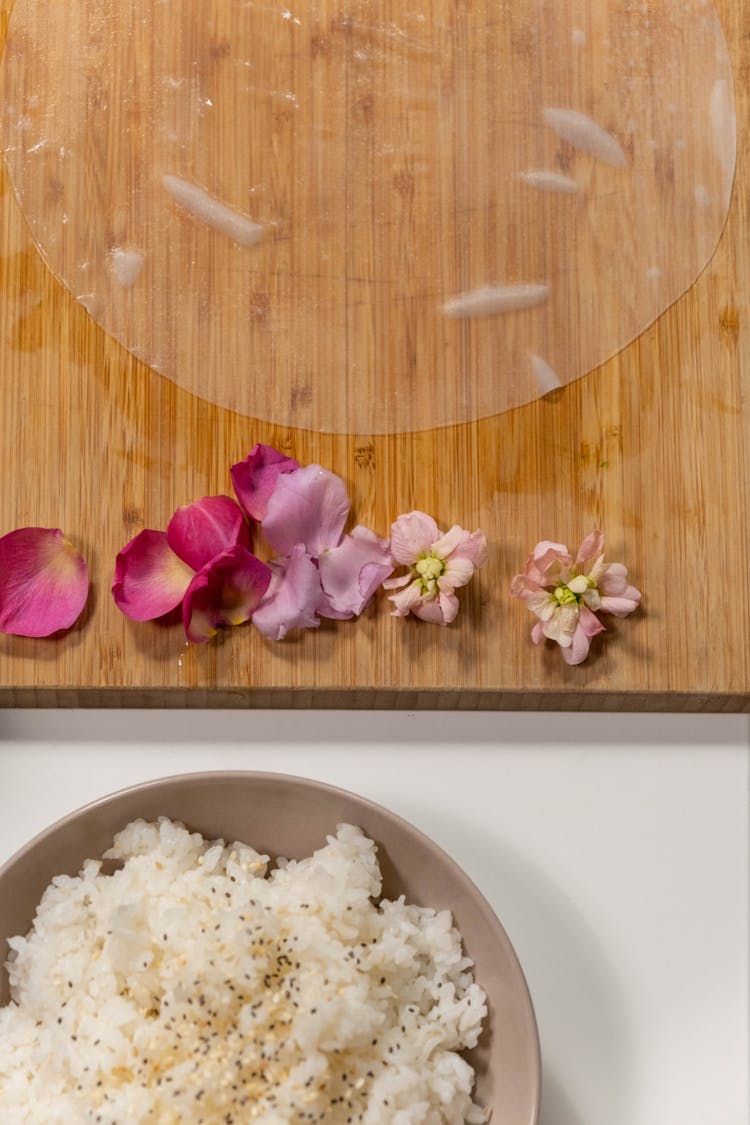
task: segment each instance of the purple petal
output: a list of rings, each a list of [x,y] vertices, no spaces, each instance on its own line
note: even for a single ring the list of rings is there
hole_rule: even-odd
[[[200,643],[208,640],[218,632],[219,628],[242,624],[248,620],[266,592],[271,579],[271,570],[242,545],[237,545],[215,557],[195,575],[185,594],[183,602],[183,621],[189,643]]]
[[[16,529],[0,538],[0,632],[29,637],[45,637],[71,626],[83,610],[88,594],[89,583],[86,562],[59,529],[31,528]]]
[[[224,496],[208,497],[177,509],[167,527],[167,541],[172,550],[195,571],[200,570],[216,556],[238,544],[249,548],[249,535],[241,509],[231,498]]]
[[[346,618],[359,615],[382,583],[394,571],[386,540],[379,539],[371,530],[358,526],[348,535],[344,536],[339,546],[322,553],[319,560],[320,583],[326,596],[326,605],[319,610],[322,615]]]
[[[307,554],[316,558],[326,549],[336,547],[339,543],[349,512],[350,504],[345,485],[341,478],[317,465],[310,465],[280,476],[268,501],[265,516],[262,522],[263,530],[270,544],[282,556],[289,555],[296,544],[303,544]]]
[[[145,529],[132,539],[117,555],[112,593],[117,606],[126,616],[138,621],[148,621],[162,616],[179,605],[195,572],[170,549],[165,532]]]
[[[268,500],[276,485],[279,475],[289,473],[299,468],[298,462],[270,446],[262,444],[257,444],[243,461],[236,464],[230,469],[233,485],[241,506],[248,516],[260,523],[264,519]]]
[[[294,629],[316,627],[320,624],[317,613],[323,597],[318,569],[314,561],[304,550],[303,544],[297,544],[287,558],[274,560],[271,564],[272,578],[266,595],[253,615],[253,623],[266,638],[273,640],[283,640],[287,633]]]
[[[426,553],[440,537],[440,532],[434,518],[420,511],[413,511],[397,518],[391,529],[391,551],[394,561],[399,564],[406,565],[414,563],[420,555]]]

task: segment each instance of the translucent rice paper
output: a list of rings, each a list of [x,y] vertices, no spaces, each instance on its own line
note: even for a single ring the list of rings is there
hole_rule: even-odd
[[[719,18],[709,2],[606,3],[602,0],[476,0],[472,3],[300,0],[288,8],[268,0],[64,0],[15,0],[0,77],[0,135],[12,181],[38,247],[50,266],[101,326],[157,371],[210,402],[269,422],[324,431],[368,433],[404,431],[472,420],[513,408],[584,374],[627,344],[688,288],[711,257],[725,221],[734,173],[736,136],[731,71]]]

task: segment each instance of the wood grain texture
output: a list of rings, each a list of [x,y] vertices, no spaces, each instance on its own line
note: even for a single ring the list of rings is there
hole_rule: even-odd
[[[717,251],[695,284],[632,344],[607,363],[545,399],[478,422],[401,434],[324,434],[261,422],[211,405],[150,370],[104,332],[50,272],[29,236],[6,175],[0,184],[0,533],[25,525],[62,527],[88,558],[93,583],[89,606],[71,633],[46,641],[0,636],[0,703],[11,706],[257,706],[545,709],[750,710],[750,584],[747,580],[750,521],[750,376],[748,159],[741,145],[729,219]],[[209,645],[187,647],[180,626],[138,625],[119,614],[109,594],[115,553],[140,527],[164,527],[175,507],[203,495],[230,491],[229,467],[258,441],[276,445],[304,462],[317,461],[346,478],[357,521],[385,533],[396,514],[416,507],[432,513],[442,526],[483,527],[490,542],[490,562],[463,595],[460,618],[448,629],[392,619],[382,598],[356,622],[327,623],[281,644],[268,644],[250,627],[235,629]],[[587,664],[569,669],[554,646],[536,648],[528,640],[532,617],[507,591],[535,541],[550,537],[573,546],[595,525],[606,531],[608,556],[625,562],[644,596],[643,608],[596,640]],[[750,61],[746,3],[717,2],[732,57],[739,138],[748,132]],[[4,35],[11,4],[0,5],[0,38]]]

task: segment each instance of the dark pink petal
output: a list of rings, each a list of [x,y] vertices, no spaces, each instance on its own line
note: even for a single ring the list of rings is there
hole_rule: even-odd
[[[45,637],[71,626],[79,616],[86,602],[89,587],[87,566],[81,555],[58,529],[30,528],[14,530],[0,538],[0,632],[29,637]]]
[[[242,545],[237,545],[216,556],[194,576],[185,594],[183,602],[183,621],[189,643],[200,643],[208,640],[218,632],[219,628],[241,624],[249,620],[268,588],[271,578],[271,570]]]
[[[262,522],[264,534],[274,549],[282,556],[288,555],[296,544],[303,544],[306,553],[317,559],[324,550],[338,545],[349,513],[350,504],[345,485],[341,478],[317,465],[310,465],[279,477],[267,504],[265,517]]]
[[[167,541],[172,550],[196,572],[210,562],[214,557],[238,544],[247,548],[250,542],[248,532],[241,509],[230,497],[213,495],[177,509],[167,527]]]
[[[393,565],[386,540],[380,540],[371,530],[361,527],[355,527],[351,534],[344,536],[339,546],[322,553],[319,559],[320,580],[326,599],[319,612],[326,617],[346,618],[359,615],[382,583],[393,572]]]
[[[320,624],[317,612],[323,598],[318,569],[314,560],[306,553],[302,544],[297,544],[287,558],[274,560],[271,564],[272,578],[266,595],[253,616],[253,623],[266,638],[273,640],[282,640],[292,629],[316,627]]]
[[[127,616],[138,621],[148,621],[162,616],[176,607],[182,600],[194,573],[170,548],[165,532],[145,529],[132,539],[117,555],[112,593],[117,606]]]
[[[268,500],[275,487],[279,475],[291,472],[299,468],[298,462],[268,445],[257,444],[243,461],[236,464],[230,469],[233,486],[243,510],[253,519],[260,522],[264,519]]]

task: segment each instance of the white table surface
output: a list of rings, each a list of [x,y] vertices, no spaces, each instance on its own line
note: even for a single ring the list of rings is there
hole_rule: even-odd
[[[748,1125],[750,848],[750,718],[744,716],[521,715],[484,713],[0,711],[0,863],[41,828],[80,805],[122,787],[159,776],[205,769],[263,769],[306,776],[342,786],[382,804],[416,824],[455,857],[490,900],[511,938],[527,976],[539,1024],[544,1069],[541,1125]]]

